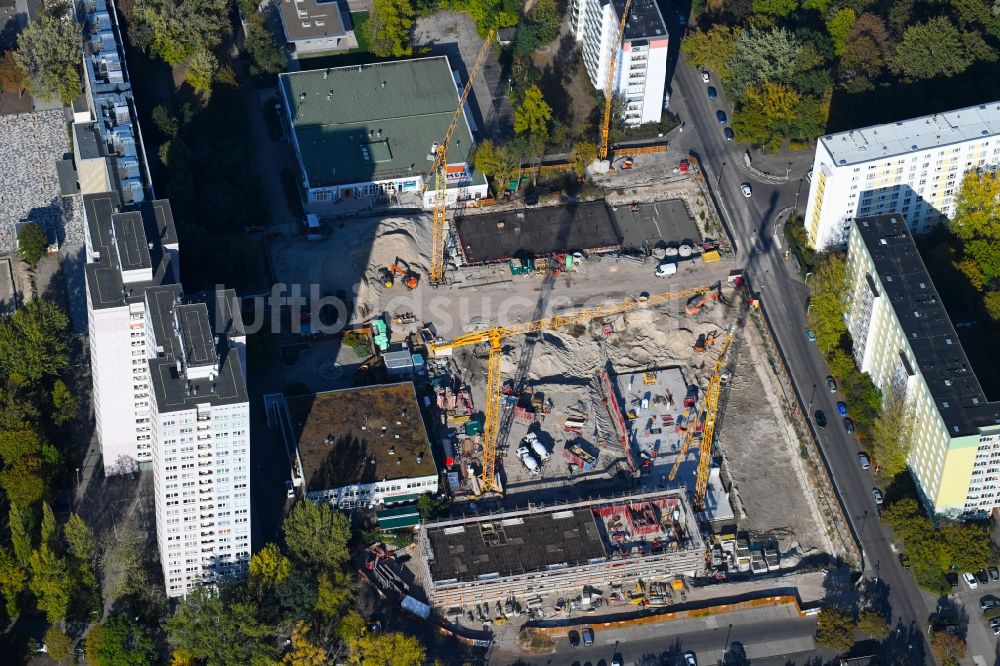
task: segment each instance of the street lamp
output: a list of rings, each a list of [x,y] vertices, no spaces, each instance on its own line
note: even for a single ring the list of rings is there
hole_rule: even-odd
[[[721,182],[721,177],[724,171],[726,164],[725,160],[724,162],[723,160],[721,169],[720,170],[717,181],[717,187],[719,187]]]
[[[807,272],[804,280],[805,284],[808,285],[808,281],[809,277],[814,273],[812,272]]]
[[[77,485],[81,484],[80,483],[80,468],[78,467],[75,468],[76,472],[77,480]]]
[[[815,394],[817,386],[818,385],[814,383],[812,387],[812,391],[811,396],[809,402],[809,409],[813,406]]]

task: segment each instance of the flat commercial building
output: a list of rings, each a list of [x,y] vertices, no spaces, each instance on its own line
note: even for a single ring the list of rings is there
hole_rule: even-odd
[[[304,488],[303,493],[309,500],[329,502],[343,509],[380,507],[384,505],[416,502],[420,494],[438,492],[438,475],[413,382],[391,384],[331,391],[309,395],[283,397],[275,401],[275,396],[268,396],[268,402],[277,406],[277,413],[268,414],[272,424],[280,423],[287,448],[294,453],[293,483]]]
[[[603,586],[613,583],[629,586],[639,579],[649,581],[696,575],[704,567],[704,543],[683,491],[675,490],[635,494],[613,499],[586,501],[425,523],[418,534],[417,570],[431,604],[437,607],[451,607],[517,596],[561,592],[569,596],[586,585]]]
[[[303,54],[345,50],[358,47],[357,41],[353,30],[349,25],[349,17],[341,8],[341,3],[336,0],[276,0],[285,37],[293,57]]]
[[[855,358],[861,370],[868,373],[884,395],[894,393],[905,400],[914,418],[908,464],[926,504],[934,513],[953,516],[983,514],[1000,504],[996,483],[1000,476],[1000,402],[990,402],[984,393],[937,292],[918,253],[904,216],[899,214],[854,220],[852,225],[847,255],[849,307],[845,319],[853,339]]]
[[[805,217],[808,245],[818,250],[847,244],[853,219],[888,214],[898,214],[912,233],[922,233],[947,220],[954,214],[954,198],[966,173],[971,170],[996,168],[1000,163],[1000,101],[987,104],[824,136],[818,139]]]
[[[279,85],[298,160],[308,211],[320,215],[336,211],[335,203],[349,199],[388,201],[406,192],[420,197],[425,208],[434,207],[433,182],[424,183],[438,143],[444,138],[459,100],[456,80],[446,57],[432,57],[382,63],[280,74]],[[484,175],[472,169],[471,158],[475,146],[464,109],[448,148],[448,205],[481,199],[488,194]]]
[[[660,121],[665,102],[665,90],[669,37],[662,15],[655,0],[633,0],[627,18],[621,43],[616,43],[620,21],[625,4],[624,0],[573,0],[571,11],[571,26],[582,50],[585,67],[592,83],[596,89],[603,91],[605,87],[612,53],[617,53],[617,62],[613,88],[614,94],[624,99],[624,121],[628,126]]]

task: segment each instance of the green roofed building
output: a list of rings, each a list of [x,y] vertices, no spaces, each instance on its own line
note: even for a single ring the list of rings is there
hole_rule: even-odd
[[[405,192],[421,197],[425,207],[433,207],[433,182],[428,191],[424,181],[432,164],[429,158],[446,133],[459,99],[456,78],[446,57],[434,57],[280,74],[280,86],[305,189],[307,212],[319,214],[335,212],[337,202],[349,199],[385,200]],[[450,142],[448,153],[448,205],[487,197],[486,177],[472,170],[471,160],[474,147],[467,105]]]

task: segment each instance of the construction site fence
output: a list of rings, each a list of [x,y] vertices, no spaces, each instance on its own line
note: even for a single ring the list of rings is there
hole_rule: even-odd
[[[653,145],[633,146],[635,147],[620,146],[609,151],[609,159],[614,160],[619,158],[639,155],[663,153],[668,150],[668,145],[664,142],[663,144]]]
[[[562,636],[568,629],[579,626],[587,626],[595,631],[630,628],[636,626],[687,619],[698,618],[769,606],[792,605],[800,616],[805,616],[806,612],[801,608],[798,598],[793,595],[781,595],[764,597],[750,600],[675,611],[647,610],[633,616],[610,620],[603,622],[590,620],[585,617],[575,618],[556,625],[542,625],[543,621],[527,622],[524,627],[548,636]]]
[[[861,541],[853,523],[850,519],[842,496],[835,483],[829,461],[818,441],[817,435],[810,421],[804,416],[808,413],[804,400],[792,378],[789,365],[784,353],[778,342],[765,302],[761,296],[759,310],[762,315],[759,320],[763,325],[761,329],[765,344],[770,350],[774,350],[778,363],[772,365],[785,390],[786,395],[791,394],[794,399],[794,406],[789,417],[793,419],[800,432],[804,433],[812,450],[822,463],[821,469],[826,485],[832,490],[837,502],[832,505],[826,501],[827,506],[839,512],[839,522],[847,526],[851,539],[844,539],[839,526],[836,530],[845,548],[855,561],[863,565]]]

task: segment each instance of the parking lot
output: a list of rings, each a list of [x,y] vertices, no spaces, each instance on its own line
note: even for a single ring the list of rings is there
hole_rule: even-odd
[[[984,583],[977,581],[975,588],[971,588],[967,582],[960,577],[958,588],[954,590],[947,600],[939,604],[938,619],[937,624],[942,628],[947,625],[952,624],[958,627],[960,633],[964,634],[968,648],[967,655],[971,660],[978,663],[975,657],[982,657],[986,663],[994,663],[997,652],[997,641],[989,622],[984,617],[984,613],[980,606],[981,601],[985,599],[994,600],[1000,605],[1000,571],[996,578]]]

